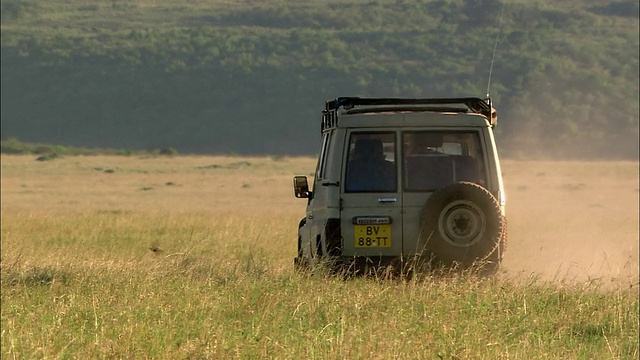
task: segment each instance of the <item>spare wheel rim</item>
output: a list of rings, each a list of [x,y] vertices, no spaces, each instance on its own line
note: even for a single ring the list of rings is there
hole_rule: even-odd
[[[451,245],[459,247],[469,247],[480,241],[485,233],[487,224],[486,217],[483,211],[473,202],[466,200],[457,200],[448,204],[440,213],[438,224],[439,231],[443,239]]]

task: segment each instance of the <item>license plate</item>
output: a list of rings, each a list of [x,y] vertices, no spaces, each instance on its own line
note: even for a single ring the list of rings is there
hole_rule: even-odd
[[[355,248],[390,248],[392,243],[391,232],[391,224],[385,225],[354,225],[355,241]]]

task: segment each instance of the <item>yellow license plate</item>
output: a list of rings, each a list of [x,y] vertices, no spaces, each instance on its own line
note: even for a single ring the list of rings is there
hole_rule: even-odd
[[[385,225],[354,225],[355,239],[355,248],[390,248],[392,243],[391,232],[391,227],[390,223]]]

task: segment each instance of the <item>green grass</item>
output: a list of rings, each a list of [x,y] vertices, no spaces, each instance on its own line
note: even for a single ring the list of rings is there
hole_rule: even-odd
[[[392,279],[383,274],[366,278],[293,273],[296,227],[307,203],[293,197],[291,175],[312,172],[315,159],[284,157],[261,158],[186,156],[63,156],[47,163],[34,160],[35,155],[2,155],[2,188],[0,281],[1,293],[1,358],[141,358],[186,359],[199,358],[362,359],[638,359],[638,350],[638,162],[569,162],[503,161],[508,196],[509,244],[502,270],[494,278],[479,278],[466,274],[432,274]]]
[[[2,215],[2,358],[195,358],[406,358],[469,358],[638,358],[638,287],[623,286],[605,289],[597,282],[562,285],[531,279],[483,279],[462,275],[426,276],[410,279],[360,278],[346,279],[327,276],[293,274],[290,260],[295,252],[291,224],[295,224],[295,216],[259,214],[251,217],[233,213],[215,215],[136,212],[99,212],[79,214],[54,214],[20,211]]]

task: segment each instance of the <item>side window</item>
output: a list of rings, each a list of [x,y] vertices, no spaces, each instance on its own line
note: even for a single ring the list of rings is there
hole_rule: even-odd
[[[406,191],[434,191],[458,181],[467,181],[484,185],[486,180],[483,154],[478,133],[473,131],[455,132],[437,131],[439,132],[403,132],[402,139],[404,148],[403,155],[403,186]]]
[[[316,180],[324,179],[325,175],[327,158],[327,153],[329,148],[331,136],[331,132],[324,132],[322,139],[322,143],[320,151],[319,158],[316,171]]]
[[[396,140],[395,133],[391,132],[360,132],[351,134],[349,142],[345,179],[345,192],[397,192],[397,171],[395,155],[396,145]]]

